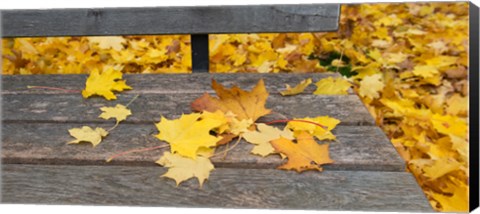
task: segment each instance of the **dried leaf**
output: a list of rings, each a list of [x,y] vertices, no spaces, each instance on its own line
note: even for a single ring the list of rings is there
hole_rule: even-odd
[[[99,117],[107,120],[111,118],[115,118],[116,119],[116,123],[118,123],[124,120],[126,120],[127,117],[132,114],[130,108],[129,110],[126,106],[119,104],[118,104],[114,107],[103,107],[99,109],[103,111],[103,112]]]
[[[200,120],[203,114],[196,113],[183,115],[179,119],[169,120],[163,117],[161,118],[160,122],[155,124],[160,133],[156,137],[161,140],[168,142],[170,145],[172,153],[177,153],[185,157],[196,158],[198,149],[202,147],[207,147],[207,148],[215,146],[217,142],[221,140],[221,137],[214,136],[210,134],[210,131],[221,126],[224,122],[210,118],[203,118]]]
[[[348,94],[348,90],[351,86],[351,84],[346,80],[340,77],[336,78],[329,77],[321,80],[314,84],[318,87],[315,92],[314,90],[313,94],[318,95],[346,95]]]
[[[385,86],[382,79],[382,74],[373,74],[375,75],[368,76],[363,79],[360,83],[360,87],[358,91],[360,95],[364,97],[368,97],[372,99],[377,98],[379,98],[379,93],[384,87]]]
[[[130,86],[126,85],[126,81],[122,80],[122,73],[113,69],[114,68],[109,68],[105,70],[100,74],[97,69],[92,70],[86,82],[86,88],[82,92],[83,98],[87,98],[93,95],[99,95],[104,97],[108,100],[116,99],[115,94],[111,91],[122,91],[125,89],[132,89]]]
[[[287,127],[294,131],[298,138],[298,133],[305,131],[314,136],[320,140],[334,140],[337,138],[331,132],[340,122],[340,120],[327,116],[319,116],[321,117],[311,118],[308,117],[304,118],[295,118],[294,120],[287,123]],[[300,121],[294,121],[298,119]],[[309,121],[305,123],[304,121]],[[312,122],[313,123],[308,123],[308,122]]]
[[[329,154],[328,144],[324,144],[320,145],[315,141],[311,135],[306,132],[301,132],[297,137],[297,143],[292,142],[292,141],[282,137],[278,139],[271,141],[272,146],[274,147],[276,151],[282,153],[287,156],[288,162],[278,167],[279,169],[294,170],[301,172],[307,170],[315,170],[322,171],[321,165],[326,164],[333,163],[333,160],[330,159]]]
[[[255,145],[251,151],[252,154],[260,155],[260,156],[264,157],[274,153],[274,149],[270,143],[270,141],[277,139],[281,137],[290,140],[294,139],[293,133],[287,128],[280,130],[274,127],[262,123],[258,123],[257,126],[258,131],[251,131],[245,132],[242,136],[246,141],[250,143]]]
[[[192,102],[192,108],[197,111],[205,111],[214,112],[218,110],[225,112],[231,111],[236,115],[239,120],[250,119],[255,122],[260,117],[269,114],[271,110],[265,108],[265,104],[268,96],[268,93],[265,88],[262,78],[250,92],[243,90],[236,86],[230,89],[226,89],[214,80],[212,80],[212,87],[216,92],[219,98],[215,98],[206,93],[201,97]]]
[[[103,137],[107,137],[108,133],[105,129],[97,127],[94,131],[91,127],[85,126],[81,127],[83,128],[73,128],[68,130],[71,136],[72,136],[77,139],[69,142],[67,143],[70,144],[77,144],[83,142],[91,143],[94,147],[101,143]]]
[[[285,90],[280,92],[281,95],[286,96],[295,95],[303,92],[307,86],[308,87],[312,82],[312,80],[311,78],[307,78],[309,79],[302,80],[299,84],[292,88],[290,85],[286,84],[286,88]]]
[[[205,180],[208,179],[210,173],[214,168],[214,167],[210,160],[206,157],[198,156],[194,159],[183,157],[178,154],[172,154],[168,152],[164,152],[163,156],[159,159],[156,163],[165,167],[169,168],[167,172],[161,176],[163,177],[167,177],[175,180],[177,186],[182,182],[191,178],[196,177],[199,182],[201,188]]]

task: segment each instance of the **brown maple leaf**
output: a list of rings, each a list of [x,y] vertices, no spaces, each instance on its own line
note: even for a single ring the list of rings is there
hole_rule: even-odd
[[[214,80],[212,80],[212,87],[216,92],[218,98],[213,97],[206,93],[191,104],[193,110],[198,111],[205,111],[214,112],[218,110],[225,112],[232,111],[239,120],[250,119],[255,121],[260,117],[269,114],[271,110],[265,108],[266,101],[269,94],[268,93],[265,87],[263,79],[260,79],[256,86],[250,91],[245,91],[237,86],[233,86],[230,90],[225,88]]]
[[[284,154],[288,157],[288,161],[284,164],[278,167],[278,169],[295,170],[298,172],[301,172],[307,170],[315,170],[322,171],[321,165],[324,164],[333,163],[329,156],[329,150],[328,148],[329,144],[323,144],[321,145],[316,142],[311,135],[306,132],[301,132],[297,138],[297,143],[292,142],[292,141],[282,137],[278,139],[271,141],[270,142],[277,152]]]

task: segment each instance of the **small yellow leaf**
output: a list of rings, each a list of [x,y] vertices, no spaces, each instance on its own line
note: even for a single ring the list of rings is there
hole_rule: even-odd
[[[428,177],[433,180],[445,175],[446,174],[454,171],[459,170],[462,165],[453,159],[447,158],[441,158],[443,159],[434,160],[433,164],[428,166],[425,166],[423,170],[425,171],[424,175]]]
[[[274,149],[270,143],[270,141],[283,137],[290,140],[294,139],[293,133],[286,127],[283,131],[271,126],[262,123],[258,123],[257,126],[258,131],[251,131],[245,132],[242,136],[246,141],[250,143],[255,145],[251,152],[253,154],[259,155],[263,157],[274,153]]]
[[[99,117],[107,120],[111,118],[115,118],[116,119],[116,123],[118,123],[124,120],[130,115],[132,114],[130,108],[129,110],[126,106],[119,104],[118,104],[114,107],[103,107],[99,109],[103,111],[103,112]]]
[[[210,173],[214,168],[214,166],[208,158],[200,156],[198,156],[194,159],[183,157],[178,154],[172,154],[169,152],[164,152],[163,156],[158,160],[157,159],[156,163],[165,167],[169,168],[167,172],[161,176],[163,177],[167,177],[172,179],[176,181],[177,186],[182,182],[191,178],[196,177],[199,182],[201,188],[205,180],[208,179]]]
[[[431,121],[433,125],[434,128],[439,132],[447,135],[451,134],[458,137],[465,138],[467,134],[468,128],[466,121],[458,117],[454,117],[450,115],[445,115],[445,116],[437,114],[433,114]]]
[[[358,91],[360,95],[364,97],[368,97],[372,99],[380,97],[379,96],[379,91],[381,91],[384,87],[385,86],[382,79],[382,75],[380,74],[373,74],[375,75],[368,76],[362,79],[361,83],[360,81],[360,86]]]
[[[340,122],[340,120],[327,116],[319,116],[321,117],[311,118],[308,117],[304,118],[295,118],[294,121],[287,122],[287,127],[294,131],[296,137],[298,137],[298,133],[305,131],[313,135],[320,140],[334,140],[337,138],[331,132]],[[320,126],[319,125],[326,127],[326,129]]]
[[[313,94],[318,95],[346,95],[348,94],[348,90],[351,86],[351,84],[346,80],[342,78],[335,78],[329,77],[319,81],[315,84],[317,87],[316,91],[313,92]]]
[[[92,70],[86,82],[86,88],[82,92],[83,98],[87,98],[93,95],[99,95],[104,97],[108,100],[116,99],[116,97],[112,91],[122,91],[125,89],[132,89],[130,86],[126,85],[126,81],[122,80],[122,75],[121,71],[117,71],[112,68],[108,68],[101,73],[96,69]]]
[[[468,97],[464,97],[458,94],[455,94],[449,98],[446,103],[447,103],[448,107],[446,108],[446,112],[451,115],[465,115],[467,114],[468,102]]]
[[[419,65],[415,66],[413,71],[411,72],[417,76],[420,76],[426,78],[435,77],[433,76],[438,75],[439,72],[436,67],[428,65]]]
[[[236,118],[232,118],[230,122],[229,123],[229,132],[235,135],[239,135],[245,132],[247,132],[249,127],[252,126],[253,122],[253,120],[252,119],[248,119],[238,120]]]
[[[299,84],[292,88],[290,85],[286,84],[286,90],[285,90],[279,93],[284,96],[295,95],[303,92],[307,86],[309,86],[312,82],[311,78],[308,78],[308,79],[301,81]]]
[[[81,142],[86,142],[91,143],[94,147],[98,145],[101,141],[103,137],[107,137],[108,133],[105,129],[97,127],[94,131],[91,127],[85,126],[81,127],[83,128],[73,128],[68,130],[71,136],[75,137],[77,139],[72,141],[68,142],[68,144],[77,144]]]
[[[98,46],[102,49],[110,49],[110,48],[116,51],[121,51],[125,47],[122,45],[126,43],[126,41],[123,37],[119,36],[90,36],[92,37],[87,37],[90,42],[98,44]]]

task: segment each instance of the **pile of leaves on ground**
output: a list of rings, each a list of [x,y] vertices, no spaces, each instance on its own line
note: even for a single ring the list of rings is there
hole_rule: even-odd
[[[409,169],[415,176],[435,209],[442,211],[468,211],[468,205],[468,86],[467,82],[468,66],[468,2],[450,3],[433,3],[369,4],[347,5],[342,7],[339,32],[326,33],[274,34],[238,34],[210,36],[210,63],[213,72],[337,72],[352,84],[370,112],[389,137],[399,153],[406,161]],[[178,73],[191,71],[189,36],[136,36],[132,37],[78,37],[3,39],[3,74],[80,73],[88,73],[92,70],[108,65],[127,73]]]

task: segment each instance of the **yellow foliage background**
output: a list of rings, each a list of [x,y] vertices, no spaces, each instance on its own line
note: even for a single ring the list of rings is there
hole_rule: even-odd
[[[327,56],[333,52],[341,54],[339,58],[331,63],[339,67],[346,67],[343,57],[348,58],[351,69],[359,74],[348,79],[378,124],[386,133],[399,153],[403,157],[435,209],[441,211],[468,211],[468,81],[468,3],[440,3],[363,4],[342,6],[339,31],[326,33],[238,34],[210,35],[210,72],[259,72],[263,73],[290,72],[328,72],[325,66],[308,56]],[[32,38],[3,39],[3,74],[73,74],[88,73],[94,69],[102,70],[105,66],[112,67],[125,73],[191,73],[190,35],[170,35],[164,36],[85,37]]]

